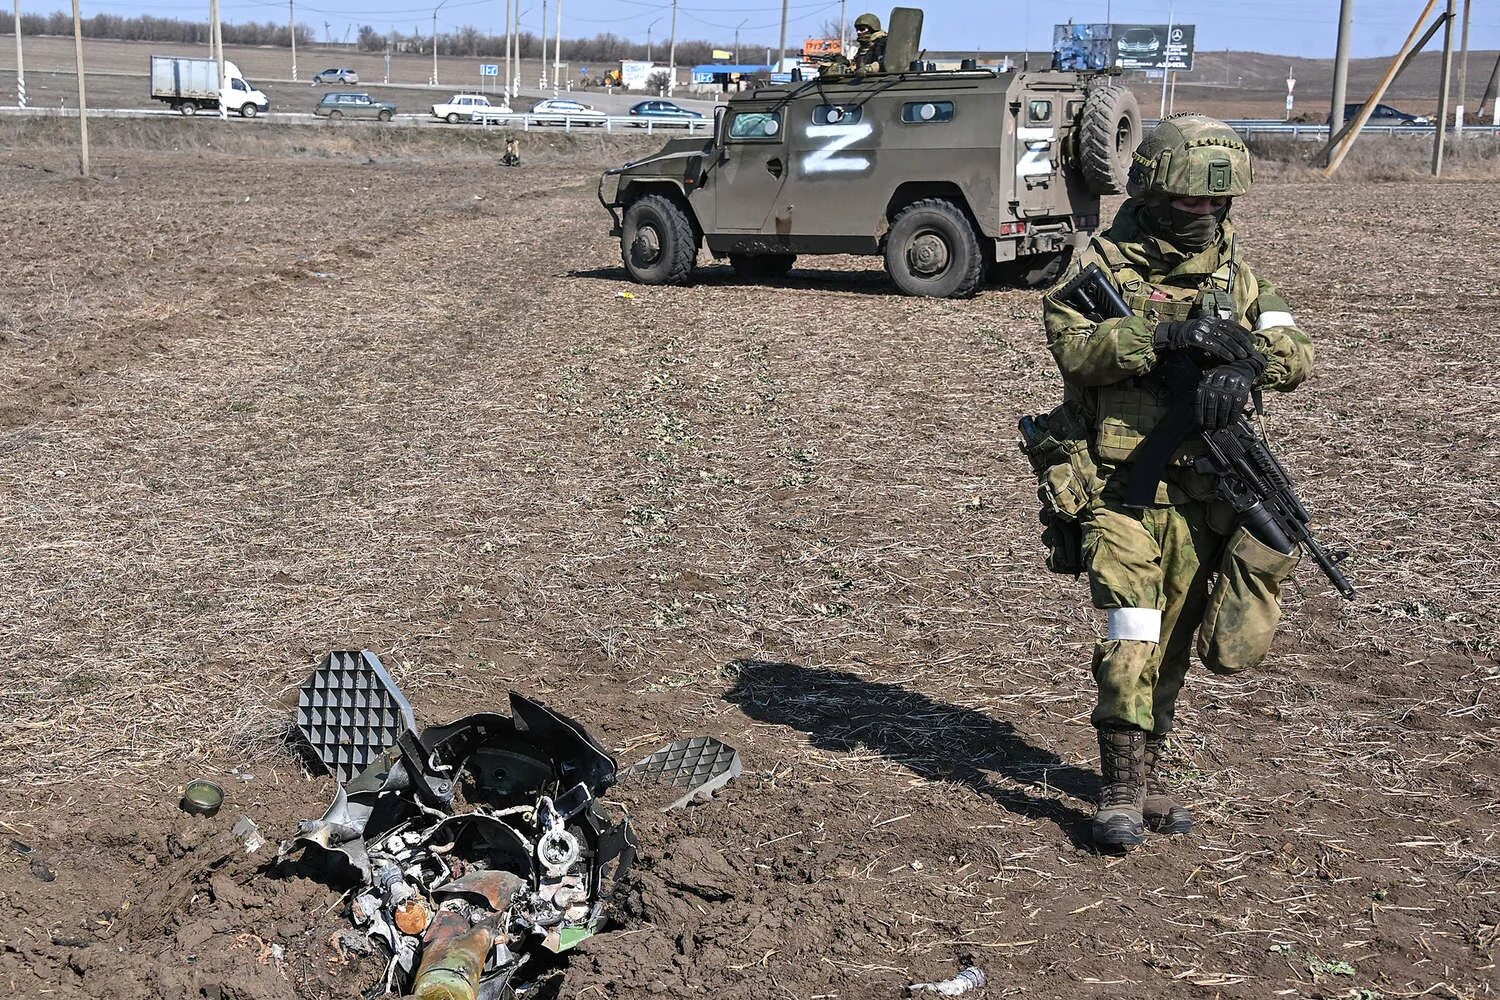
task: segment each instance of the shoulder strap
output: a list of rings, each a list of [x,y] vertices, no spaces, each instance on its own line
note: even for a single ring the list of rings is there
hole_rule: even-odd
[[[1091,246],[1108,267],[1116,283],[1127,290],[1134,290],[1144,283],[1145,279],[1114,243],[1101,235],[1095,235],[1091,240]]]

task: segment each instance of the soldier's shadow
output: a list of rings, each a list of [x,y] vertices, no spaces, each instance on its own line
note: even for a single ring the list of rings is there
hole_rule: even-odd
[[[1054,821],[1077,848],[1089,846],[1089,817],[1075,807],[1047,795],[1048,790],[1058,790],[1076,798],[1091,798],[1097,791],[1098,777],[1026,742],[1009,724],[978,711],[940,702],[898,686],[865,679],[844,671],[817,670],[786,662],[739,660],[728,665],[736,683],[725,697],[752,718],[801,730],[821,749],[840,751],[870,748],[927,780],[961,783],[1011,812],[1033,819]]]

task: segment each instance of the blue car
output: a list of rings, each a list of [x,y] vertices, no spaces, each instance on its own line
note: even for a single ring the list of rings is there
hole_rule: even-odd
[[[670,101],[662,100],[648,100],[637,103],[629,109],[629,115],[634,118],[649,119],[656,125],[678,125],[689,127],[695,122],[704,120],[705,116],[701,113],[683,108]],[[645,121],[635,123],[644,126]]]

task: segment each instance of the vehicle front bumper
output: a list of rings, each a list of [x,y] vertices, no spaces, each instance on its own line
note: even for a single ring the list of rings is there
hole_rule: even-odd
[[[601,204],[610,215],[612,222],[610,237],[619,237],[622,233],[622,219],[616,210],[620,183],[620,174],[618,170],[607,170],[601,176],[598,188],[597,195]]]

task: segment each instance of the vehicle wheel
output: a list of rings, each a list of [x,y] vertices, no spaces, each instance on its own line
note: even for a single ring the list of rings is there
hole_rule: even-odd
[[[775,281],[785,278],[792,268],[796,258],[796,254],[750,254],[730,253],[729,260],[732,268],[737,277],[749,281]]]
[[[338,120],[343,117],[343,113],[338,110],[333,110],[329,112],[328,118],[330,122]]]
[[[382,110],[377,115],[377,120],[384,122],[388,122],[392,120],[392,113],[387,110]]]
[[[697,243],[690,219],[682,207],[664,195],[647,194],[634,201],[626,210],[623,218],[621,244],[623,262],[628,273],[637,282],[650,285],[668,284],[681,285],[689,280],[696,257]]]
[[[984,263],[973,227],[958,206],[949,200],[933,198],[919,200],[905,207],[897,216],[887,237],[885,252],[886,268],[898,289],[908,295],[956,298],[971,296],[980,283]]]
[[[1132,153],[1143,138],[1138,101],[1128,87],[1111,85],[1097,88],[1088,94],[1081,115],[1078,144],[1078,161],[1086,186],[1096,195],[1121,194],[1126,190]]]
[[[456,125],[459,121],[459,115],[451,111],[446,117],[446,122],[451,125]]]
[[[259,110],[257,106],[247,102],[241,106],[240,111],[241,116],[245,118],[255,118]]]
[[[176,110],[184,116],[192,116],[196,114],[196,105],[189,103],[184,103],[177,106]]]

